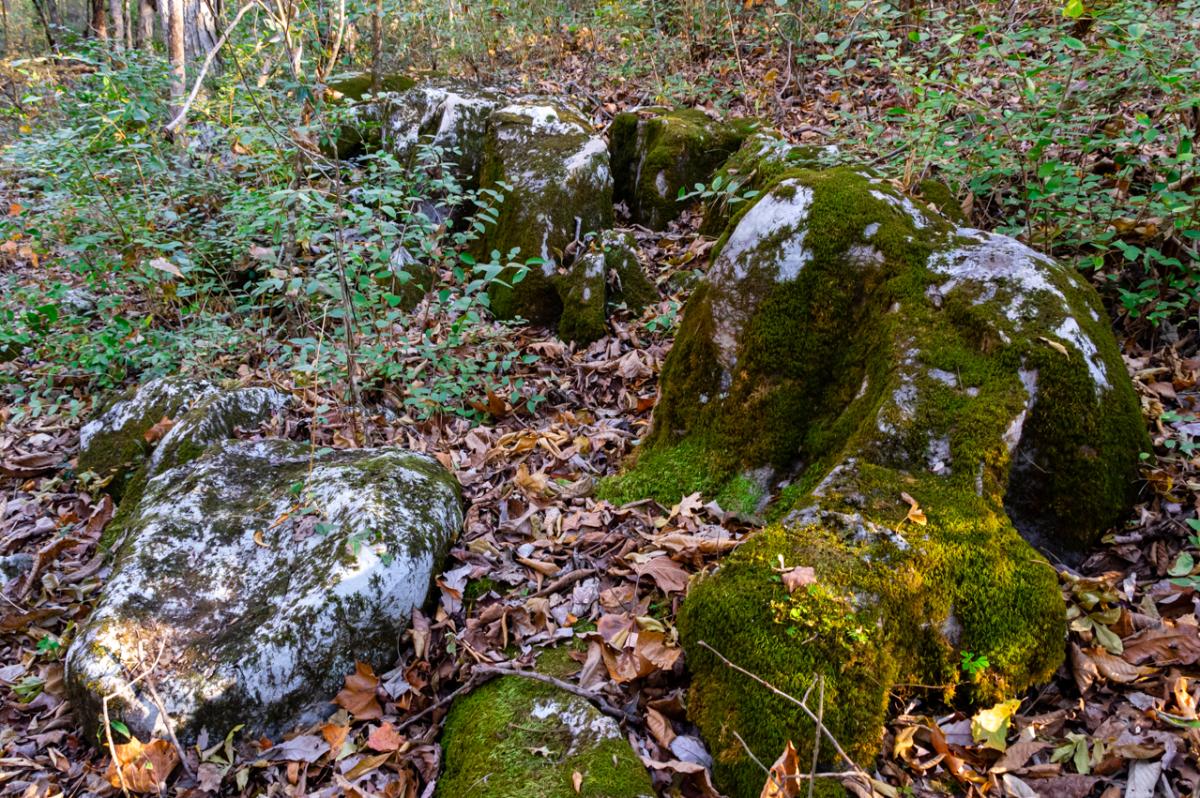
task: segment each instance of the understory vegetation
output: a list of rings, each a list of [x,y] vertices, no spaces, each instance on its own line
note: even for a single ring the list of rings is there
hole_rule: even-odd
[[[29,8],[4,7],[0,58],[0,795],[8,783],[34,797],[127,791],[121,722],[105,722],[107,739],[85,737],[62,710],[63,657],[96,604],[109,566],[98,543],[115,510],[108,483],[79,465],[79,427],[131,387],[174,374],[207,381],[206,387],[271,387],[289,407],[254,432],[304,442],[315,459],[337,449],[396,445],[435,457],[461,486],[465,521],[443,570],[398,642],[395,670],[348,675],[329,720],[304,737],[326,746],[306,759],[271,755],[272,740],[239,737],[188,746],[172,782],[132,793],[427,795],[437,788],[471,794],[481,776],[445,765],[441,725],[455,728],[506,785],[545,768],[547,796],[571,781],[574,795],[643,787],[643,764],[659,795],[719,798],[710,776],[734,769],[748,795],[765,779],[778,750],[752,752],[730,720],[729,737],[702,742],[695,721],[736,718],[749,728],[782,717],[806,739],[787,742],[780,763],[793,780],[769,796],[841,795],[837,780],[862,765],[863,795],[1027,795],[1024,778],[1049,785],[1045,794],[1152,798],[1155,783],[1200,795],[1200,0],[1038,0],[920,5],[909,0],[258,0],[219,12],[211,56],[130,35],[124,47],[94,24],[97,1],[34,0]],[[849,402],[885,403],[890,353],[915,345],[920,312],[894,317],[895,340],[860,336],[861,296],[831,273],[805,297],[805,313],[843,312],[817,348],[780,325],[779,351],[821,350],[803,377],[813,394],[789,398],[785,422],[807,412],[815,433],[798,424],[763,435],[762,384],[742,384],[728,438],[653,447],[679,429],[651,426],[657,404],[666,417],[672,397],[659,389],[685,306],[707,301],[702,281],[728,221],[766,188],[767,176],[727,169],[751,126],[732,124],[716,162],[727,170],[666,194],[646,172],[671,221],[658,230],[635,224],[629,202],[617,201],[612,239],[577,222],[574,241],[557,251],[480,251],[515,189],[463,176],[460,162],[479,157],[426,139],[402,157],[362,140],[395,135],[358,102],[402,77],[494,88],[508,98],[537,96],[574,103],[592,129],[579,133],[606,137],[647,109],[699,109],[680,114],[701,129],[710,117],[750,121],[804,149],[804,167],[867,166],[888,190],[850,169],[810,173],[844,176],[876,199],[896,229],[873,222],[874,253],[927,252],[900,207],[911,198],[936,206],[956,225],[1007,234],[1079,271],[1104,301],[1090,300],[1081,340],[1112,325],[1120,350],[1104,366],[1118,371],[1123,358],[1136,393],[1120,431],[1130,466],[1110,478],[1102,467],[1070,473],[1071,480],[1112,484],[1102,521],[1137,506],[1107,530],[1095,516],[1068,520],[1103,543],[1071,560],[974,565],[998,529],[1025,555],[1001,496],[985,498],[982,460],[1007,473],[1013,432],[989,415],[984,424],[958,408],[1000,385],[987,410],[1018,414],[1017,440],[1041,370],[1053,390],[1087,392],[1060,407],[1092,408],[1091,384],[1052,381],[1068,348],[1045,337],[1024,341],[1035,386],[978,357],[977,375],[936,369],[956,398],[942,425],[989,437],[978,473],[958,472],[962,511],[931,486],[947,480],[898,468],[879,491],[898,528],[926,540],[950,523],[983,531],[939,552],[936,580],[859,542],[843,547],[846,571],[862,562],[891,564],[868,579],[816,582],[818,530],[797,536],[788,521],[800,498],[813,496],[843,453]],[[887,725],[879,751],[862,745],[842,762],[793,702],[766,706],[728,694],[689,705],[686,644],[706,648],[712,670],[746,663],[729,662],[727,640],[808,645],[813,659],[844,670],[829,682],[797,668],[786,688],[846,700],[846,727]],[[576,300],[595,288],[611,299],[591,305],[587,340],[493,311],[493,296],[554,278],[582,253],[598,257]],[[592,703],[619,732],[597,758],[558,751],[568,738],[543,716],[530,721],[487,696],[512,694],[539,701],[554,690],[510,675],[513,669],[550,674]],[[680,609],[699,576],[719,566],[772,625],[732,626],[723,608]],[[674,375],[704,386],[684,397],[698,414],[727,390],[713,351],[711,329],[696,334],[705,359],[675,362]],[[1032,663],[1009,657],[971,619],[993,620],[998,636],[1024,624],[1064,648],[1038,650]],[[740,438],[780,444],[771,477],[756,482],[737,458]],[[926,619],[933,606],[973,649],[905,650],[905,643],[946,633]],[[647,283],[614,291],[603,241],[630,243],[618,257]],[[866,234],[861,218],[824,227],[839,258]],[[306,534],[325,534],[301,478],[289,489]],[[143,458],[177,421],[149,419],[135,447]],[[811,446],[815,461],[791,474],[803,436],[826,436]],[[862,612],[857,592],[884,595],[887,611]],[[761,665],[785,670],[793,664],[759,644]],[[851,770],[816,774],[818,755]],[[845,514],[863,514],[862,495],[847,496]],[[845,365],[877,356],[870,375]],[[727,632],[703,642],[700,621]],[[739,554],[753,562],[723,559],[751,535]]]

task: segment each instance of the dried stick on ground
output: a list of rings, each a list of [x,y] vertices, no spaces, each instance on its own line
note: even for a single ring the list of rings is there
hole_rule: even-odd
[[[595,705],[603,713],[620,720],[636,723],[640,721],[639,716],[614,706],[598,694],[584,689],[568,682],[543,674],[532,671],[518,670],[510,665],[481,665],[473,666],[472,673],[518,676],[548,684],[584,699]]]

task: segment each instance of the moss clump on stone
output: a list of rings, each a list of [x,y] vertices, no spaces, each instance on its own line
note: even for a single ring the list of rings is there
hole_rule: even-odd
[[[719,169],[715,176],[721,178],[725,191],[719,196],[706,202],[704,219],[701,224],[700,234],[719,238],[729,221],[746,203],[737,199],[749,193],[761,193],[789,171],[801,168],[816,169],[837,152],[837,148],[792,144],[775,131],[758,131],[744,140],[741,145]],[[735,190],[729,191],[729,185],[737,185]]]
[[[916,188],[916,195],[923,201],[935,209],[955,224],[966,225],[968,220],[962,209],[962,206],[946,183],[934,178],[927,178],[919,182]]]
[[[707,183],[717,169],[738,147],[754,126],[750,120],[718,121],[695,109],[678,109],[669,111],[619,114],[611,127],[615,200],[627,204],[634,222],[656,229],[664,229],[668,222],[678,217],[685,206],[678,201],[679,189],[691,190],[696,183]]]
[[[613,722],[579,698],[546,685],[516,676],[507,676],[488,683],[455,701],[443,727],[442,744],[445,755],[445,769],[438,781],[435,797],[448,798],[471,795],[475,798],[573,798],[578,795],[599,798],[631,798],[654,795],[649,775]],[[572,784],[575,772],[583,777],[578,793]]]
[[[713,266],[685,308],[683,324],[663,370],[653,425],[629,471],[602,484],[601,493],[627,500],[649,495],[668,505],[697,490],[708,496],[745,497],[751,484],[777,491],[767,514],[778,522],[749,540],[688,594],[679,623],[694,681],[689,709],[714,751],[718,786],[737,797],[757,795],[763,778],[732,734],[736,730],[761,757],[774,758],[786,740],[810,744],[803,718],[718,661],[698,642],[707,641],[740,666],[799,696],[819,674],[827,680],[826,706],[832,729],[865,765],[877,751],[887,695],[904,683],[939,686],[949,697],[990,700],[1047,679],[1062,660],[1065,622],[1055,571],[1038,551],[1078,549],[1119,519],[1136,488],[1137,460],[1145,439],[1136,398],[1093,291],[1079,275],[1004,237],[955,228],[871,174],[841,169],[786,171],[765,195],[740,213],[717,246]],[[775,571],[781,556],[788,567],[813,567],[817,585],[788,595]],[[988,656],[990,669],[971,681],[957,670],[964,650]],[[927,526],[910,519],[906,494],[924,508]]]
[[[635,244],[631,235],[607,229],[590,242],[588,251],[578,257],[569,270],[554,277],[562,305],[558,328],[559,338],[585,344],[603,337],[607,332],[606,320],[608,307],[623,304],[631,311],[638,312],[658,298],[657,290],[645,275],[637,259]]]

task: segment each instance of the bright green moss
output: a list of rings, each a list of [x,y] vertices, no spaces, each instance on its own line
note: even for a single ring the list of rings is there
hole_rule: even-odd
[[[756,514],[764,503],[767,496],[762,486],[747,475],[738,475],[726,483],[720,492],[715,497],[716,504],[727,512],[733,512],[748,517]]]
[[[641,118],[632,113],[618,115],[611,130],[613,150],[614,200],[626,203],[635,222],[654,229],[664,229],[685,207],[677,198],[681,188],[690,191],[696,183],[707,183],[715,171],[740,144],[754,126],[749,120],[715,121],[697,109],[677,109]]]
[[[967,224],[968,220],[962,210],[961,205],[947,184],[934,178],[927,178],[918,184],[916,194],[927,204],[931,205],[954,223],[961,225]]]
[[[596,798],[631,798],[654,795],[649,775],[619,732],[615,737],[598,734],[600,715],[580,698],[566,694],[550,686],[511,675],[488,683],[455,701],[443,727],[442,744],[445,754],[445,768],[434,795],[444,798],[571,798],[578,795]],[[564,714],[594,728],[575,735],[564,722]],[[574,790],[573,777],[577,771],[583,777],[579,792]]]
[[[903,685],[942,685],[947,698],[993,700],[1049,678],[1062,660],[1065,621],[1054,568],[1029,548],[1003,516],[975,496],[958,496],[932,481],[915,486],[896,473],[877,472],[868,478],[867,515],[895,525],[908,509],[898,498],[900,490],[913,491],[931,519],[927,528],[908,524],[899,529],[912,549],[903,550],[884,537],[860,533],[857,540],[835,524],[773,526],[755,536],[724,561],[717,573],[693,586],[678,620],[693,677],[688,709],[714,753],[717,784],[735,798],[758,795],[762,774],[732,733],[737,732],[762,759],[777,756],[789,738],[800,748],[802,762],[810,756],[813,725],[795,708],[730,669],[697,644],[702,639],[735,662],[792,695],[801,697],[819,674],[826,679],[826,723],[859,763],[869,767],[878,751],[889,694],[909,692]],[[818,581],[789,595],[776,571],[781,554],[787,566],[814,567]],[[958,670],[958,650],[986,654],[991,665],[973,685]],[[840,767],[825,747],[825,765]]]

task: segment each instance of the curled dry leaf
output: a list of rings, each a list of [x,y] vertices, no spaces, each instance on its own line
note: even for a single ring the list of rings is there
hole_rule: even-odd
[[[815,571],[812,567],[804,566],[798,566],[785,572],[781,575],[783,584],[789,594],[793,593],[798,589],[817,582]]]
[[[769,770],[766,782],[760,794],[760,798],[795,798],[800,795],[799,764],[798,754],[792,742],[788,740],[785,749]]]
[[[378,752],[390,752],[398,750],[407,741],[390,722],[384,722],[371,730],[367,740],[367,747]]]
[[[115,745],[116,759],[110,762],[106,774],[106,779],[115,788],[124,788],[135,793],[162,792],[169,777],[179,762],[179,757],[174,747],[167,740],[155,739],[144,745],[134,737],[128,744]]]
[[[176,421],[166,416],[164,416],[145,432],[143,436],[146,442],[150,444],[155,444],[160,440],[171,430]]]

